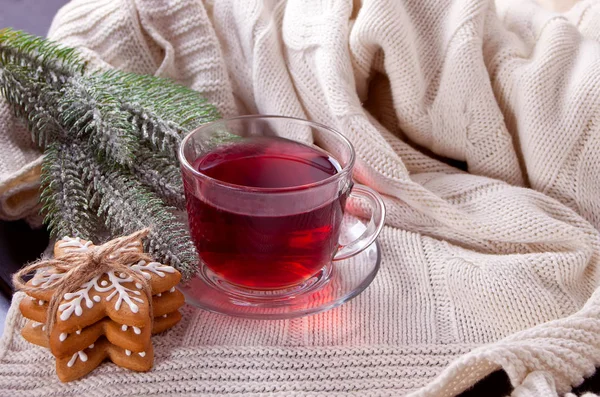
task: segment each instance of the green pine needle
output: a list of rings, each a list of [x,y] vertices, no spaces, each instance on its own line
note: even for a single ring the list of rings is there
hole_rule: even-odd
[[[104,222],[111,235],[129,234],[147,227],[152,228],[145,245],[146,249],[160,261],[173,265],[181,272],[184,279],[189,279],[196,269],[198,259],[195,250],[184,225],[179,222],[162,200],[125,170],[119,169],[97,161],[82,149],[72,145],[71,150],[78,151],[86,181],[93,185],[94,196],[91,201],[97,211],[98,215]]]
[[[92,85],[101,87],[122,99],[122,108],[130,113],[130,123],[134,126],[134,133],[146,142],[150,143],[153,148],[176,159],[178,146],[185,134],[199,125],[212,121],[220,117],[215,107],[207,102],[200,93],[166,79],[157,78],[153,76],[141,75],[116,71],[110,71],[94,77]]]
[[[138,150],[139,140],[133,133],[133,127],[129,121],[129,114],[122,109],[120,99],[103,90],[98,89],[84,78],[71,78],[63,87],[64,94],[57,105],[61,109],[59,123],[68,128],[70,138],[88,138],[88,144],[97,151],[121,165],[130,166],[134,159],[134,153]]]
[[[6,98],[16,115],[25,122],[35,143],[46,150],[42,170],[42,201],[45,220],[53,236],[71,235],[93,240],[104,230],[108,230],[110,236],[132,232],[149,226],[152,230],[146,242],[147,247],[157,258],[178,268],[186,280],[195,272],[198,260],[186,229],[173,215],[171,207],[184,208],[183,188],[176,153],[183,136],[197,126],[220,117],[215,107],[208,103],[199,93],[165,79],[117,71],[86,73],[85,65],[76,50],[18,31],[3,28],[0,32],[0,93]]]
[[[143,184],[147,186],[167,204],[181,210],[185,210],[185,197],[183,191],[183,183],[180,168],[172,162],[170,158],[153,153],[144,147],[136,156],[137,160],[132,167],[132,171],[135,175]]]
[[[40,69],[50,77],[57,79],[74,74],[82,74],[85,67],[85,63],[81,59],[75,49],[66,47],[59,44],[54,43],[43,38],[34,36],[21,31],[16,31],[9,28],[0,29],[0,65],[17,65],[29,68],[32,71]]]
[[[41,183],[42,187],[41,200],[46,215],[45,220],[53,237],[76,236],[90,240],[97,231],[98,220],[88,203],[88,194],[82,180],[83,172],[81,165],[82,159],[73,148],[74,144],[67,144],[56,142],[49,145],[46,149],[42,167],[42,176]]]
[[[59,116],[58,109],[54,106],[45,106],[49,103],[56,103],[62,95],[61,93],[48,84],[38,81],[27,68],[15,65],[6,65],[0,68],[0,92],[7,100],[17,117],[24,119],[34,141],[39,147],[44,147],[50,142],[57,139],[62,133],[62,128],[56,120]]]

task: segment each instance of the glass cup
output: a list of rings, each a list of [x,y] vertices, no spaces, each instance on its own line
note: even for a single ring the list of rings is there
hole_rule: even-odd
[[[353,146],[343,135],[324,125],[296,118],[257,115],[228,118],[204,125],[189,133],[181,143],[179,154],[183,177],[190,233],[202,263],[199,275],[212,285],[237,296],[266,298],[289,297],[326,283],[330,275],[331,262],[349,258],[359,253],[374,242],[384,224],[385,208],[380,195],[368,187],[353,183],[352,174],[355,158]],[[347,199],[359,199],[371,206],[371,217],[364,232],[355,241],[340,245],[339,238]],[[336,169],[323,179],[311,181],[305,178],[304,169],[313,170],[316,163],[303,168],[303,164],[247,162],[254,154],[270,152],[271,158],[290,154],[306,156],[306,162],[320,161],[318,167],[330,165]],[[238,156],[244,160],[236,170],[234,161],[224,170],[230,181],[220,180],[199,165],[208,158],[217,165],[223,158],[234,159]],[[297,186],[258,187],[231,183],[243,177],[251,181],[255,176],[274,179],[283,178],[292,181],[300,181]]]

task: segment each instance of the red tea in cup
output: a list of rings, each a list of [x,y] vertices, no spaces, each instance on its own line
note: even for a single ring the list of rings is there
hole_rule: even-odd
[[[353,183],[352,177],[355,155],[352,145],[342,134],[324,125],[301,119],[279,116],[252,115],[229,118],[203,125],[192,131],[182,140],[179,151],[191,236],[201,260],[197,276],[212,289],[224,292],[241,305],[249,299],[254,303],[277,300],[281,302],[321,288],[333,277],[334,262],[343,261],[357,255],[373,243],[384,225],[385,207],[378,193],[367,187]],[[371,208],[371,215],[360,235],[351,242],[340,244],[339,237],[346,222],[342,223],[346,202],[349,198],[359,201]]]
[[[302,208],[301,212],[267,215],[264,210],[256,211],[245,205],[236,206],[235,194],[231,194],[229,202],[225,193],[220,195],[221,204],[206,199],[210,194],[211,185],[205,185],[198,190],[185,183],[190,231],[200,257],[206,266],[220,278],[241,287],[261,290],[278,289],[296,285],[308,279],[330,262],[337,250],[340,226],[349,189],[341,190],[330,198],[313,200],[319,204],[311,209],[311,198],[306,195],[284,197],[276,204],[290,208]],[[331,177],[341,171],[341,166],[332,156],[319,148],[280,137],[259,136],[247,138],[221,146],[197,158],[192,165],[195,170],[222,183],[230,184],[234,191],[238,187],[253,189],[302,189]]]

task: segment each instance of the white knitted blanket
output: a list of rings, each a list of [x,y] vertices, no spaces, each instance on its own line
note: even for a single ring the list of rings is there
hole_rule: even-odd
[[[352,141],[357,151],[356,179],[382,192],[389,211],[388,223],[380,238],[384,256],[380,273],[364,293],[346,305],[323,314],[287,321],[255,321],[235,319],[186,307],[183,323],[155,340],[157,362],[150,373],[132,373],[108,363],[83,380],[63,385],[55,378],[52,358],[46,350],[26,344],[18,333],[23,322],[16,309],[20,294],[15,297],[0,347],[0,390],[10,390],[10,396],[187,394],[268,395],[455,396],[495,370],[504,369],[515,387],[514,396],[552,396],[566,393],[600,364],[600,256],[600,1],[582,1],[566,14],[554,14],[524,0],[494,2],[479,0],[287,0],[75,0],[56,15],[50,37],[82,49],[93,65],[167,76],[204,93],[227,116],[243,113],[280,114],[312,119],[338,129]],[[35,187],[35,152],[2,105],[0,109],[0,162],[2,215],[18,217],[35,205],[35,194],[7,212],[7,185],[25,194]],[[468,173],[452,166],[463,162]]]

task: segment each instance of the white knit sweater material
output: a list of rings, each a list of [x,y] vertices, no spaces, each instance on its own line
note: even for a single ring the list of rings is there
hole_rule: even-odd
[[[287,321],[253,321],[222,316],[187,307],[181,324],[155,339],[155,368],[149,373],[132,373],[108,363],[80,381],[60,385],[48,351],[25,343],[18,333],[24,322],[16,310],[21,293],[15,297],[0,348],[0,390],[10,390],[10,396],[97,395],[269,395],[454,396],[498,369],[505,370],[519,397],[564,395],[594,372],[600,358],[600,227],[600,1],[582,1],[566,14],[551,13],[530,2],[463,0],[264,1],[252,0],[77,0],[64,7],[55,18],[49,37],[79,48],[94,65],[170,77],[201,92],[227,116],[248,113],[277,114],[307,118],[336,128],[351,140],[357,151],[356,179],[383,193],[389,215],[380,239],[383,255],[381,270],[371,286],[353,301],[326,313]],[[2,105],[0,119],[3,152],[18,153],[21,159],[0,158],[1,183],[24,187],[18,180],[37,155]],[[468,173],[451,165],[465,162]],[[27,207],[12,212],[22,216]]]

